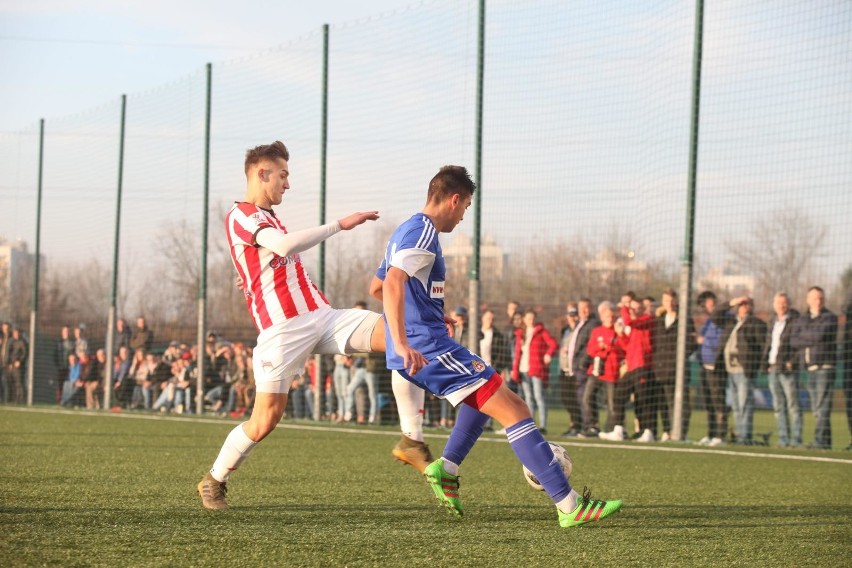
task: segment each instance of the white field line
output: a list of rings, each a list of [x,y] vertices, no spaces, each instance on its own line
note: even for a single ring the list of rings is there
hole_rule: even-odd
[[[590,442],[572,442],[559,439],[554,441],[563,446],[582,448],[595,448],[676,453],[691,453],[740,457],[774,459],[843,464],[852,465],[852,459],[844,459],[827,457],[736,451],[711,448],[690,448],[673,445],[666,446],[654,445],[598,443]],[[213,424],[222,426],[237,425],[236,421],[212,418],[151,414],[94,412],[82,410],[70,410],[47,408],[34,408],[8,406],[0,408],[0,410],[31,413],[55,414],[77,416],[88,416],[108,418],[188,422],[192,423]],[[398,436],[398,431],[300,424],[280,423],[277,428],[284,429],[338,433],[365,435]],[[495,438],[485,436],[480,438],[480,442],[509,443],[505,437]],[[438,434],[427,429],[423,435],[430,438],[447,439],[449,434]]]

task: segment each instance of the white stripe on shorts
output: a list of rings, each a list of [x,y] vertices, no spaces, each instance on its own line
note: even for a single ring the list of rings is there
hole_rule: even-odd
[[[442,363],[445,367],[453,371],[466,375],[471,375],[472,373],[461,364],[458,360],[453,357],[451,353],[445,353],[436,357],[438,361]]]

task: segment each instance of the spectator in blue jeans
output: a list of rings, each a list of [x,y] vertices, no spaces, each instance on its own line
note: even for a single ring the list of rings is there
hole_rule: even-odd
[[[764,366],[769,374],[769,385],[778,431],[778,445],[782,447],[789,446],[797,447],[802,445],[802,415],[798,396],[799,384],[795,362],[796,354],[790,343],[793,324],[800,314],[789,306],[789,298],[786,293],[780,292],[774,296],[773,303],[774,314],[768,324],[764,353]]]
[[[793,348],[797,350],[800,364],[807,372],[808,386],[812,409],[816,420],[814,441],[812,447],[820,449],[830,449],[832,443],[830,417],[831,398],[836,372],[836,361],[838,321],[836,315],[825,308],[825,293],[819,286],[812,286],[807,293],[808,312],[800,316],[794,323],[790,341]]]
[[[728,380],[734,391],[732,408],[736,426],[737,443],[743,445],[751,445],[753,436],[754,387],[760,366],[766,334],[766,324],[752,314],[753,302],[748,296],[732,299],[730,305],[735,311],[735,317],[726,322],[720,341],[720,349],[717,357],[716,368],[724,368],[728,375]]]

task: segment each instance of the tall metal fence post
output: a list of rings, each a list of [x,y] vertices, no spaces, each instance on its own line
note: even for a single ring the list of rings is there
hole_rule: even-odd
[[[204,379],[206,356],[205,342],[207,283],[207,262],[209,207],[210,138],[211,130],[211,111],[212,63],[206,63],[206,100],[205,123],[204,156],[203,207],[201,241],[201,262],[199,283],[197,337],[197,357],[196,412],[200,416],[203,412],[204,390]]]
[[[29,346],[27,364],[27,406],[32,406],[33,402],[35,363],[35,353],[37,341],[37,319],[39,299],[40,259],[41,213],[43,182],[44,119],[40,119],[39,138],[39,152],[37,182],[37,203],[35,249],[34,265],[33,286],[29,333]]]
[[[320,187],[319,206],[319,225],[324,225],[326,221],[327,141],[328,117],[328,74],[329,52],[329,24],[323,24],[323,53],[322,86],[321,137]],[[321,413],[320,404],[321,394],[323,387],[321,356],[315,355],[315,369],[316,377],[313,394],[314,398],[313,419],[319,420]],[[325,241],[320,242],[318,276],[320,290],[325,290]]]
[[[119,261],[119,250],[123,173],[126,111],[126,94],[122,94],[121,100],[120,131],[116,209],[114,240],[114,247],[110,301],[108,316],[106,342],[106,361],[103,405],[104,409],[109,409],[111,405],[112,386],[114,377],[113,358],[115,350],[114,339],[114,333],[116,318],[116,304]]]
[[[472,352],[479,352],[480,317],[479,313],[480,295],[480,259],[481,217],[482,183],[482,140],[483,118],[484,80],[485,26],[485,14],[486,4],[485,0],[480,0],[479,5],[477,69],[477,88],[475,138],[475,171],[474,176],[477,187],[474,197],[472,256],[472,264],[469,276],[469,320],[466,324],[469,330],[468,347]]]
[[[678,312],[678,325],[675,388],[672,431],[672,439],[681,441],[684,435],[682,422],[684,402],[684,396],[688,374],[687,365],[687,336],[690,331],[691,317],[691,300],[693,269],[696,188],[701,74],[703,26],[703,0],[696,0],[692,86],[692,101],[687,203],[684,252],[682,263],[680,286],[680,304]]]

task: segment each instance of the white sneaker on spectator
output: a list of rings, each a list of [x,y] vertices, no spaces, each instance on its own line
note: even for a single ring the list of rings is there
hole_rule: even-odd
[[[697,445],[708,446],[711,440],[712,439],[708,436],[704,436],[704,437],[700,439],[697,443]]]
[[[668,432],[664,432],[661,437],[660,440],[662,442],[667,442],[671,440],[671,438]]]
[[[599,432],[599,438],[612,441],[624,441],[624,428],[620,425],[615,425],[612,432]]]
[[[653,432],[649,429],[645,429],[643,433],[640,437],[635,440],[638,442],[647,443],[654,442],[655,438]]]
[[[708,444],[708,446],[713,447],[721,446],[725,445],[725,443],[721,438],[715,437],[713,438],[712,438]]]

